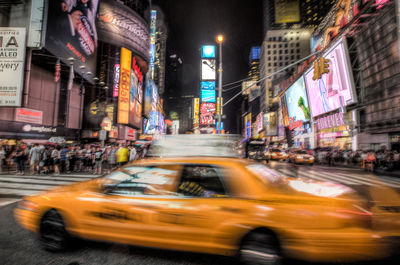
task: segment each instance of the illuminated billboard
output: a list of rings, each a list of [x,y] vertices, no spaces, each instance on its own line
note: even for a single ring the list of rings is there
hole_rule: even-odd
[[[214,81],[201,81],[200,84],[200,89],[215,89],[216,85],[216,82]]]
[[[253,46],[255,47],[251,47],[250,58],[249,57],[250,61],[250,62],[254,60],[258,60],[260,59],[261,47],[259,46]]]
[[[204,58],[215,58],[216,52],[216,47],[212,45],[204,45],[206,46],[202,46],[202,50],[201,57]]]
[[[200,124],[203,125],[215,124],[215,120],[213,116],[215,114],[216,108],[215,104],[213,103],[201,103],[200,106]]]
[[[201,101],[204,102],[215,102],[216,98],[215,100],[216,95],[215,90],[201,90]]]
[[[130,100],[130,93],[131,89],[130,88],[131,66],[131,59],[132,55],[131,51],[125,48],[121,48],[120,79],[119,87],[118,104],[118,115],[117,113],[118,123],[128,124],[129,120]]]
[[[213,59],[202,59],[201,62],[201,79],[204,80],[215,80],[216,78],[216,61]]]
[[[304,77],[302,76],[294,83],[287,89],[285,93],[288,112],[289,117],[297,121],[310,121],[310,111],[307,97],[306,92]]]
[[[342,106],[346,106],[356,102],[356,99],[354,91],[353,78],[352,74],[349,68],[349,61],[343,39],[334,44],[327,52],[324,53],[322,57],[329,60],[329,72],[322,74],[320,79],[313,80],[315,67],[311,67],[305,74],[305,79],[307,91],[310,101],[310,105],[312,117],[318,116],[322,114],[336,110]]]

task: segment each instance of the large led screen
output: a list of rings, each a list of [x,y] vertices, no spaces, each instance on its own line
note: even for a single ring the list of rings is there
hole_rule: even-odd
[[[201,101],[204,102],[215,102],[216,99],[215,98],[216,95],[215,90],[201,90]]]
[[[201,81],[200,84],[200,89],[215,89],[216,85],[216,82],[214,81]]]
[[[216,51],[216,47],[212,45],[204,45],[206,46],[202,46],[202,58],[215,58]]]
[[[287,89],[285,93],[288,112],[289,117],[293,119],[294,117],[294,121],[310,121],[310,113],[308,101],[306,93],[304,78],[305,77],[301,77]]]
[[[215,80],[216,78],[216,61],[212,59],[202,59],[201,62],[201,68],[202,80]]]
[[[322,56],[326,59],[329,59],[329,73],[323,74],[321,79],[313,80],[314,72],[314,67],[310,68],[305,74],[305,78],[308,96],[310,101],[311,113],[313,117],[332,111],[339,109],[342,106],[346,106],[350,104],[355,103],[356,99],[353,90],[353,79],[351,72],[349,71],[348,60],[344,43],[340,40]]]

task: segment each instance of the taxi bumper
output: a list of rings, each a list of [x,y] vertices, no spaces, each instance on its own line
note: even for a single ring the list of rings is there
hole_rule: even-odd
[[[17,222],[24,228],[31,231],[36,233],[38,232],[39,216],[40,215],[35,212],[18,208],[17,207],[14,211],[14,216]]]
[[[327,233],[326,231],[316,231],[303,233],[299,234],[297,239],[288,240],[287,245],[284,251],[286,256],[294,258],[299,258],[310,261],[323,262],[335,262],[339,261],[348,262],[364,260],[372,260],[384,258],[390,255],[390,252],[388,247],[384,240],[370,230],[359,228],[350,228],[346,229],[336,230]]]

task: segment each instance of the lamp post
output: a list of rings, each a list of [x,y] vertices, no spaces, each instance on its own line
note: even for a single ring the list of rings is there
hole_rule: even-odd
[[[218,99],[219,97],[218,111],[218,119],[217,123],[216,128],[217,133],[221,133],[221,122],[222,102],[222,44],[224,40],[223,34],[222,36],[221,34],[217,36],[216,40],[219,45],[219,66],[218,70],[219,74],[218,81],[218,94],[217,102],[218,104]]]

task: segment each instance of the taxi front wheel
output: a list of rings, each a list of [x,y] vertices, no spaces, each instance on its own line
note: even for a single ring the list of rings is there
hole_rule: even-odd
[[[42,245],[46,250],[54,252],[63,250],[67,248],[69,240],[69,236],[65,228],[65,225],[62,217],[56,210],[52,209],[45,214],[42,218],[40,225],[40,240]]]
[[[262,232],[253,232],[246,236],[243,241],[240,248],[239,253],[239,257],[241,262],[246,265],[262,265],[260,264],[269,265],[277,265],[281,264],[282,259],[279,252],[279,247],[278,240],[272,235],[268,233]]]

